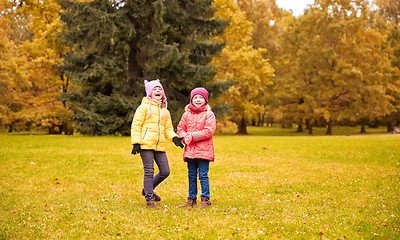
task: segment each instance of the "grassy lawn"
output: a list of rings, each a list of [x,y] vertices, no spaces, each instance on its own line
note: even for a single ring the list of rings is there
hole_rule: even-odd
[[[299,133],[297,131],[297,125],[292,128],[283,129],[278,126],[274,127],[261,127],[249,126],[247,128],[248,134],[253,135],[277,136],[309,136],[307,129],[303,129],[303,132]],[[334,126],[332,132],[333,135],[345,136],[349,136],[360,135],[361,127]],[[363,134],[361,135],[383,134],[387,134],[387,128],[381,126],[377,128],[366,128],[367,134]],[[326,127],[314,127],[312,136],[325,136],[327,129]]]
[[[172,175],[155,190],[162,198],[158,210],[146,209],[144,199],[141,195],[143,176],[141,158],[130,154],[129,137],[101,137],[0,134],[0,239],[26,239],[55,238],[70,239],[80,238],[93,239],[122,238],[145,239],[263,239],[283,238],[288,239],[400,239],[400,135],[382,134],[328,136],[292,136],[295,129],[288,130],[283,136],[260,136],[255,134],[268,135],[265,128],[249,128],[250,136],[214,136],[216,161],[210,165],[210,178],[212,207],[206,208],[181,209],[176,207],[185,202],[187,197],[187,167],[181,159],[183,151],[169,143],[168,153]]]

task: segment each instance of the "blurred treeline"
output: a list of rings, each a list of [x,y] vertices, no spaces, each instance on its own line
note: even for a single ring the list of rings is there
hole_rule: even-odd
[[[377,0],[372,3],[366,0],[315,0],[314,4],[308,6],[300,17],[277,7],[275,0],[152,0],[106,0],[84,1],[58,0],[0,0],[0,125],[12,131],[41,129],[53,134],[72,134],[76,132],[91,135],[129,135],[131,118],[145,93],[143,80],[160,79],[164,87],[175,127],[188,102],[190,92],[194,87],[204,86],[210,91],[210,102],[218,119],[218,132],[233,131],[245,135],[247,125],[262,125],[278,124],[285,128],[295,125],[299,131],[307,131],[312,134],[313,127],[327,126],[327,134],[332,134],[333,125],[361,126],[360,132],[365,132],[365,126],[375,127],[385,125],[390,133],[400,121],[400,0]]]

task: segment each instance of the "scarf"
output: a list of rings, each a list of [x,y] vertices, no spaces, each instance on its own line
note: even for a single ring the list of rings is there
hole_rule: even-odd
[[[192,112],[197,113],[201,112],[205,110],[207,106],[206,103],[204,106],[200,107],[196,107],[192,104],[191,103],[188,107]]]

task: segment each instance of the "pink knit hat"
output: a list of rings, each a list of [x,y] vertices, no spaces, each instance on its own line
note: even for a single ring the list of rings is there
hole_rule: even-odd
[[[147,98],[148,97],[150,97],[152,92],[155,87],[160,87],[162,89],[163,93],[162,100],[165,101],[166,99],[166,98],[162,84],[161,84],[159,79],[155,79],[157,80],[148,81],[146,80],[144,81],[146,93]]]
[[[150,100],[149,107],[149,112],[148,114],[149,118],[152,114],[151,107],[151,100],[152,102],[151,96],[152,92],[155,87],[160,87],[162,90],[162,97],[161,99],[164,104],[165,102],[165,108],[162,117],[166,116],[165,115],[165,110],[167,107],[167,98],[165,95],[165,93],[162,84],[161,84],[159,79],[155,79],[157,80],[148,81],[146,80],[144,81],[146,93],[146,97]]]
[[[198,94],[202,96],[205,100],[206,104],[208,103],[208,99],[209,93],[205,88],[199,87],[200,88],[196,88],[191,91],[191,96],[190,103],[192,103],[193,97]]]

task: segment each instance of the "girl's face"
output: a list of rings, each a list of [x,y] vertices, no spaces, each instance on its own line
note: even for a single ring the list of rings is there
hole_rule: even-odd
[[[200,107],[204,106],[206,102],[203,96],[199,94],[197,94],[193,97],[192,102],[192,104],[196,107]]]
[[[151,94],[151,98],[158,101],[162,99],[163,93],[163,91],[161,87],[154,87]]]

